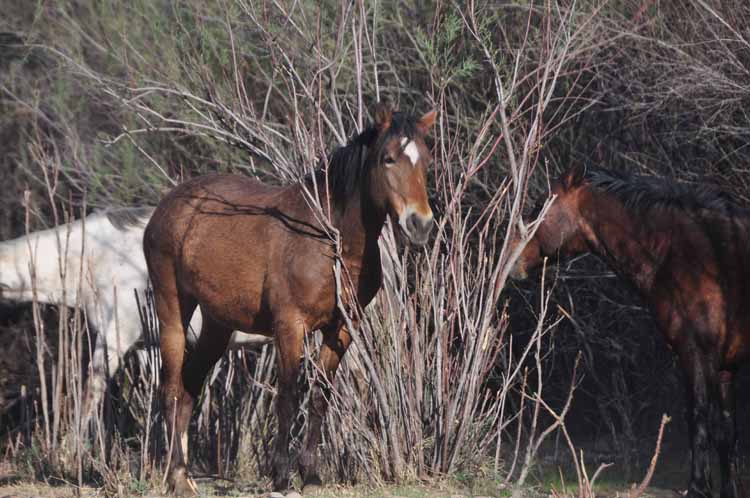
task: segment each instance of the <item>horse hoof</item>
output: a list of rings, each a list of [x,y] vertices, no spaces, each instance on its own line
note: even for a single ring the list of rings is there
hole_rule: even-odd
[[[272,489],[274,493],[278,493],[280,496],[284,497],[289,492],[293,491],[294,489],[292,485],[291,481],[288,480],[284,482],[274,482]],[[277,496],[272,498],[278,498]],[[271,498],[270,496],[269,494],[269,498]]]
[[[323,491],[323,487],[321,483],[309,483],[304,485],[302,490],[302,494],[306,496],[311,495],[315,495],[319,494]]]
[[[183,466],[172,471],[169,480],[168,492],[176,496],[183,497],[194,496],[198,494],[197,487],[193,480],[189,478],[187,471]]]
[[[315,495],[320,493],[323,489],[323,485],[322,481],[316,472],[312,472],[306,475],[303,472],[303,487],[302,491],[303,495]]]
[[[691,485],[682,495],[686,498],[711,498],[712,496],[711,492],[707,490],[701,490],[697,488],[693,488]]]

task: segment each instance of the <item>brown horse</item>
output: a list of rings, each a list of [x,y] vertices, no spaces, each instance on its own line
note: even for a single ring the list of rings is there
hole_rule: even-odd
[[[574,167],[552,184],[552,194],[556,197],[533,237],[524,248],[513,269],[512,277],[523,278],[528,270],[541,264],[543,258],[556,255],[569,256],[585,252],[595,253],[638,291],[673,350],[677,353],[687,382],[688,412],[692,454],[692,468],[687,497],[711,497],[710,452],[712,441],[719,453],[722,478],[721,498],[741,496],[737,474],[733,376],[750,354],[750,211],[738,208],[723,194],[704,188],[690,188],[673,182],[647,177],[631,177],[599,169]]]
[[[290,488],[289,432],[298,407],[297,377],[306,333],[321,329],[324,338],[318,362],[331,380],[352,339],[337,306],[337,286],[334,273],[336,251],[320,217],[316,215],[305,192],[318,192],[325,216],[340,235],[340,252],[343,266],[361,307],[372,301],[382,283],[378,239],[388,215],[412,243],[425,244],[434,221],[426,190],[426,170],[432,158],[423,138],[436,120],[434,110],[417,119],[379,105],[375,111],[375,124],[332,154],[327,166],[300,184],[286,187],[270,186],[242,176],[212,175],[195,178],[174,188],[157,206],[144,234],[144,249],[152,282],[160,328],[164,380],[162,390],[163,409],[172,442],[168,480],[171,488],[177,495],[195,491],[186,471],[187,443],[186,430],[194,403],[201,390],[207,372],[223,354],[234,329],[273,336],[278,353],[278,423],[273,462],[273,487],[281,492]],[[310,409],[308,432],[299,465],[306,491],[321,484],[317,468],[317,451],[328,400],[317,388]],[[185,329],[197,305],[205,316],[200,340],[185,362]]]

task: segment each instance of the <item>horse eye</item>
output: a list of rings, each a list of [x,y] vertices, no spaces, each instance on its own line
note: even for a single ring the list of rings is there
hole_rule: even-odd
[[[385,165],[390,166],[394,165],[396,161],[391,157],[390,156],[386,156],[384,160]]]

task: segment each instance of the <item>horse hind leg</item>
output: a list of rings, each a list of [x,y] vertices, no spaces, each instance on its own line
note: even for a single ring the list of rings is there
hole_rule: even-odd
[[[691,472],[689,486],[685,498],[710,498],[712,486],[710,468],[710,450],[711,444],[709,426],[714,398],[711,394],[709,380],[709,363],[705,356],[697,351],[697,347],[683,349],[680,358],[687,381],[687,415],[691,445]]]
[[[192,399],[184,387],[182,376],[186,338],[186,328],[196,306],[195,300],[178,292],[173,274],[161,275],[155,271],[151,273],[154,290],[154,298],[160,329],[160,346],[162,361],[163,382],[161,388],[162,410],[167,425],[168,447],[168,469],[167,482],[170,491],[179,496],[196,494],[197,490],[188,477],[183,444],[183,436],[191,413]]]
[[[738,478],[736,457],[737,449],[735,413],[735,388],[732,373],[727,371],[721,371],[719,375],[717,386],[719,411],[715,427],[715,438],[720,461],[722,483],[720,498],[736,498],[744,496],[740,487],[740,482]]]
[[[183,383],[186,393],[185,398],[184,412],[180,414],[184,417],[181,435],[181,442],[184,456],[186,461],[188,456],[187,443],[188,438],[187,427],[195,401],[199,398],[207,375],[226,350],[233,330],[223,325],[206,314],[203,319],[200,335],[193,349],[189,354],[182,376]]]

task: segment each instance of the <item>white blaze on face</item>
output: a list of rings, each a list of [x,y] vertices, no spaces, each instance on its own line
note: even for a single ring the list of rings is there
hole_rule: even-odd
[[[419,159],[419,151],[417,146],[414,142],[409,140],[409,139],[405,137],[401,139],[401,144],[404,148],[403,152],[407,155],[412,163],[415,167]]]

